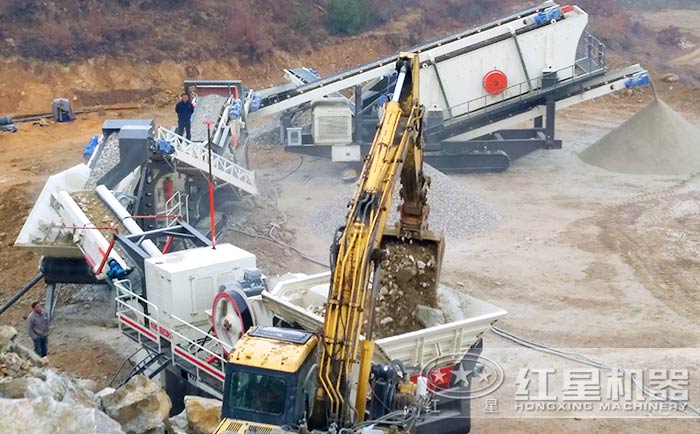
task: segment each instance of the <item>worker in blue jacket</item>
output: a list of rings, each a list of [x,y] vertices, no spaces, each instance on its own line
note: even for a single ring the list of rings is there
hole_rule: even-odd
[[[188,93],[183,93],[181,96],[181,100],[176,104],[175,111],[178,116],[178,126],[177,133],[182,136],[185,136],[189,141],[191,138],[191,118],[194,111],[194,105],[190,102]]]

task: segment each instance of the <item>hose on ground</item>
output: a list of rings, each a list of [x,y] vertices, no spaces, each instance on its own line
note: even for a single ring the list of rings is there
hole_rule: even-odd
[[[275,243],[284,247],[288,248],[304,259],[324,267],[329,267],[327,263],[317,260],[307,255],[303,252],[296,248],[288,244],[271,237],[252,233],[244,231],[237,229],[229,228],[230,231],[254,238],[262,239],[271,242]]]
[[[494,326],[490,329],[497,335],[520,346],[582,364],[603,370],[618,373],[631,380],[632,384],[645,396],[653,400],[661,402],[675,402],[683,405],[684,411],[700,416],[700,409],[689,404],[683,401],[667,398],[660,397],[658,392],[640,382],[630,371],[623,367],[619,366],[609,365],[592,359],[582,354],[553,348],[542,344],[519,337],[510,332]]]
[[[1,315],[38,283],[44,276],[42,272],[40,272],[22,288],[9,299],[0,309],[0,315]]]

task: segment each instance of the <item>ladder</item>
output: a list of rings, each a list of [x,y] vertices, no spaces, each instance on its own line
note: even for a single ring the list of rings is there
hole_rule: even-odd
[[[164,140],[170,143],[174,149],[173,158],[183,163],[207,173],[209,169],[209,152],[206,144],[194,142],[172,131],[159,126],[158,135],[158,140]],[[255,173],[218,154],[212,152],[211,157],[212,175],[219,180],[227,183],[243,191],[252,195],[257,195],[257,188],[255,182]]]
[[[113,388],[118,389],[125,385],[133,377],[143,374],[152,379],[165,369],[170,364],[170,360],[166,354],[147,350],[147,355],[142,359],[138,363],[134,364],[123,380]],[[124,363],[115,374],[112,380],[112,385],[124,367]]]

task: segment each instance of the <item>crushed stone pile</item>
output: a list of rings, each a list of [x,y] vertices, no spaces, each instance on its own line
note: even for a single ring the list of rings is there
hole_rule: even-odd
[[[106,138],[96,151],[99,153],[91,168],[91,172],[86,185],[86,189],[92,190],[96,187],[99,180],[120,162],[119,135],[116,133],[112,133]]]
[[[280,128],[278,122],[269,122],[249,130],[248,144],[252,146],[276,146],[281,144],[280,137]]]
[[[212,134],[227,98],[219,95],[209,95],[203,97],[197,98],[197,104],[191,119],[191,135],[192,141],[199,142],[205,142],[207,139],[207,127],[203,122],[208,121],[213,122],[212,129]]]
[[[384,258],[381,262],[380,284],[376,302],[376,312],[374,324],[374,337],[378,339],[423,329],[424,327],[417,319],[418,306],[437,307],[437,252],[432,244],[415,241],[409,245],[396,241],[383,243]]]
[[[425,174],[431,178],[431,186],[428,191],[428,203],[430,207],[429,220],[429,229],[436,232],[444,231],[446,238],[475,234],[493,228],[501,221],[501,217],[493,205],[476,195],[466,190],[448,176],[427,164],[424,169]],[[318,208],[312,217],[312,227],[320,234],[327,234],[329,238],[333,236],[337,228],[345,223],[348,210],[347,205],[355,193],[357,185],[348,185],[334,199]],[[393,225],[398,219],[397,209],[400,199],[398,190],[401,186],[397,183],[391,215],[388,220],[388,224]]]
[[[700,172],[700,130],[662,101],[657,99],[631,118],[580,154],[580,158],[587,163],[610,171],[630,174],[651,175],[669,175],[680,176]]]

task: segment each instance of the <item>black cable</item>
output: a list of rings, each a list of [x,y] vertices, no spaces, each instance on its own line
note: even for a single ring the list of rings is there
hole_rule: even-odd
[[[274,179],[273,182],[278,182],[283,180],[290,176],[296,172],[300,169],[304,162],[304,156],[300,156],[299,163],[297,167],[290,172],[283,176],[277,179]]]
[[[114,384],[114,382],[119,374],[120,374],[122,369],[123,369],[127,362],[139,352],[144,349],[143,347],[136,350],[136,351],[126,358],[124,360],[113,376],[109,383],[110,387]],[[132,363],[132,368],[137,365]]]
[[[39,282],[44,276],[43,272],[40,272],[31,280],[8,300],[0,309],[0,315],[7,310]]]

